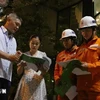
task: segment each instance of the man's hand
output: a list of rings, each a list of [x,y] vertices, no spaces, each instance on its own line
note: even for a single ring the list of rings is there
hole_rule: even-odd
[[[8,60],[12,61],[13,62],[18,62],[20,58],[20,57],[22,54],[22,52],[21,51],[17,51],[16,54],[14,54],[8,55]]]
[[[85,62],[82,62],[81,66],[87,68],[88,66],[89,65]]]

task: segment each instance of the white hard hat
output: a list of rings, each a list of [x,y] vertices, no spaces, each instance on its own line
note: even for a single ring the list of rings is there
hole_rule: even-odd
[[[62,35],[60,39],[61,41],[63,38],[70,37],[75,37],[76,38],[77,37],[74,31],[70,29],[65,29],[62,33]]]
[[[82,18],[79,25],[79,29],[81,29],[91,27],[96,27],[97,25],[95,19],[90,16],[86,16]]]

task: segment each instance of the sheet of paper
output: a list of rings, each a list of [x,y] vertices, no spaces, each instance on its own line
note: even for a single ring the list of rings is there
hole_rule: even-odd
[[[73,60],[68,60],[63,62],[61,61],[62,62],[57,62],[61,67],[66,68],[67,64],[71,61]]]
[[[75,86],[71,86],[70,89],[64,94],[70,99],[68,100],[73,100],[74,98],[78,93],[77,91],[76,93],[77,87]]]
[[[85,70],[85,71],[82,70],[78,68],[74,68],[72,72],[73,74],[80,75],[91,74],[91,73]]]
[[[33,57],[29,55],[23,53],[21,57],[20,58],[20,59],[30,63],[38,63],[42,64],[46,61],[45,60],[41,58]]]

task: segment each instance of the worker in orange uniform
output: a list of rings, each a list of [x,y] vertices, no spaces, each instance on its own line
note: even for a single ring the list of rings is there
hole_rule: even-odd
[[[54,74],[55,85],[59,84],[59,81],[63,71],[63,69],[57,62],[70,60],[71,59],[73,58],[78,47],[76,45],[76,39],[77,37],[74,31],[70,29],[65,29],[62,33],[61,39],[60,39],[62,42],[65,49],[65,50],[62,51],[57,55],[55,67]],[[69,100],[67,96],[63,96],[63,97],[59,95],[57,96],[57,100]]]
[[[83,17],[80,21],[79,29],[84,39],[84,41],[77,51],[76,56],[76,58],[80,60],[82,63],[81,67],[83,67],[87,69],[90,73],[91,74],[79,75],[77,77],[77,83],[78,99],[76,100],[100,100],[100,37],[99,39],[96,35],[96,29],[97,25],[95,19],[93,17],[89,16],[84,16],[86,17]]]

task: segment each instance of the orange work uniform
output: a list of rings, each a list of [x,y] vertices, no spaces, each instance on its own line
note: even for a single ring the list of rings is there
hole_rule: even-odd
[[[60,66],[59,66],[57,62],[64,61],[66,61],[74,58],[76,53],[76,50],[79,48],[76,46],[74,46],[73,50],[69,52],[68,52],[65,50],[61,51],[57,56],[56,61],[54,73],[54,77],[55,83],[59,78],[60,80],[61,74],[62,76],[63,68]],[[62,97],[59,95],[58,94],[57,100],[69,100],[66,96]]]
[[[87,43],[83,43],[82,46],[81,45],[77,51],[76,56],[77,60],[78,58],[81,62],[85,62],[89,65],[88,66],[87,70],[92,73],[90,74],[82,75],[78,75],[77,78],[77,86],[78,96],[78,100],[100,100],[100,37],[99,39],[96,35],[92,40]]]

